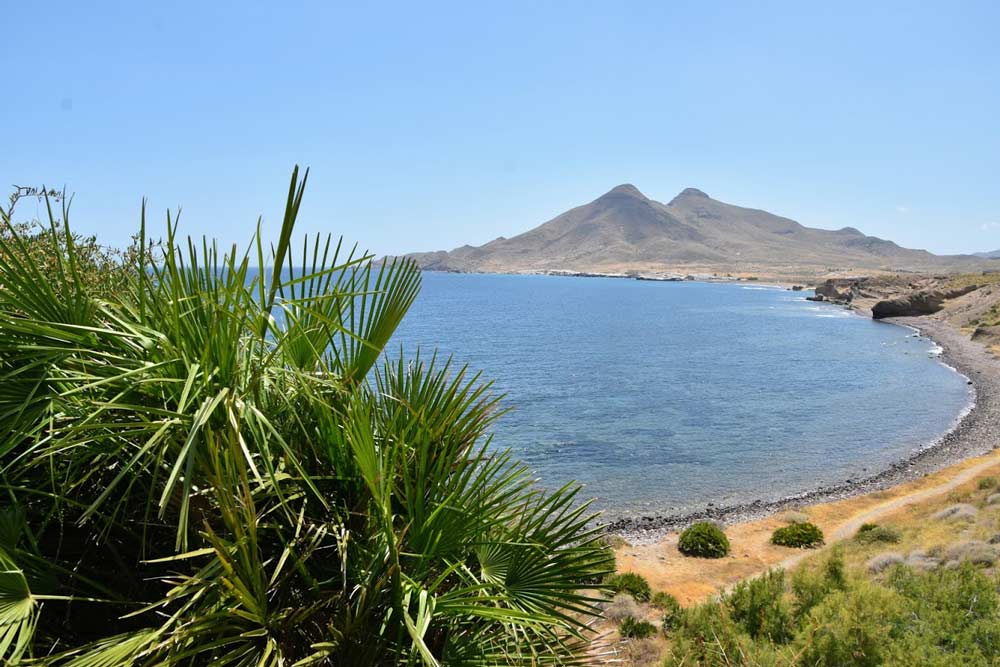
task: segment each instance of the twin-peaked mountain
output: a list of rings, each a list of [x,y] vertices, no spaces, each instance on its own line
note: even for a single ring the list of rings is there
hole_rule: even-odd
[[[888,270],[934,271],[983,269],[990,261],[971,256],[937,256],[923,250],[908,249],[848,227],[833,231],[806,227],[795,221],[760,210],[741,207],[714,200],[698,189],[687,188],[666,204],[647,198],[632,184],[619,185],[592,202],[570,210],[529,231],[511,238],[499,238],[479,247],[465,246],[451,250],[410,255],[424,268],[433,270],[491,272],[573,271],[578,272],[707,272],[789,274]]]

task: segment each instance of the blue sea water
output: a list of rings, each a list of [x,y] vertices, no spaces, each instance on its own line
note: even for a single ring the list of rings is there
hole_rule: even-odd
[[[903,327],[872,321],[836,306],[805,301],[801,293],[745,284],[673,283],[594,278],[424,273],[422,291],[389,348],[411,355],[419,345],[424,354],[435,348],[496,380],[495,390],[506,394],[503,405],[514,408],[496,425],[494,446],[512,448],[550,488],[578,479],[608,517],[686,512],[704,506],[777,498],[879,471],[943,435],[972,399],[964,378],[933,358],[934,344]]]

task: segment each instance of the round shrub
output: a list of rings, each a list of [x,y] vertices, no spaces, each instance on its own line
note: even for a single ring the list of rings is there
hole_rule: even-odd
[[[633,639],[645,639],[655,634],[656,628],[652,623],[629,616],[623,619],[619,624],[618,629],[622,637]]]
[[[771,543],[780,546],[798,548],[813,548],[823,544],[823,533],[818,527],[811,523],[792,524],[778,529],[772,534]]]
[[[998,482],[996,478],[991,476],[987,476],[979,479],[977,485],[979,490],[986,490],[991,489],[996,487]]]
[[[706,558],[721,558],[727,555],[730,549],[729,541],[722,529],[716,524],[709,522],[696,522],[682,532],[679,539],[678,548],[683,555],[688,556]]]
[[[901,538],[900,532],[896,529],[888,526],[880,526],[876,524],[866,523],[859,528],[854,539],[861,544],[888,543],[898,543]]]
[[[636,601],[643,602],[649,601],[651,597],[651,589],[649,584],[646,579],[637,573],[629,572],[610,574],[605,580],[605,585],[615,593],[626,593],[632,596]]]

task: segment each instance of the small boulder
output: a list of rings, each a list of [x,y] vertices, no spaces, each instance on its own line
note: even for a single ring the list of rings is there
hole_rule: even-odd
[[[935,313],[942,309],[945,300],[959,297],[977,289],[978,285],[970,285],[959,289],[943,291],[935,290],[917,291],[905,296],[880,301],[872,307],[872,319],[882,319],[888,317],[901,317],[927,315]]]

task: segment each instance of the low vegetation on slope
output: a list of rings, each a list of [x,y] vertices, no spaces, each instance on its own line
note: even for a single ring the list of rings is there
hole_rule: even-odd
[[[997,566],[1000,561],[1000,499],[995,476],[983,476],[942,498],[900,510],[890,521],[863,524],[853,537],[812,556],[793,571],[774,570],[740,584],[715,599],[682,610],[673,605],[632,604],[628,612],[638,620],[658,623],[660,631],[658,637],[622,639],[618,650],[625,664],[673,667],[951,667],[989,667],[1000,664],[1000,583]],[[650,600],[666,600],[667,595],[654,591]],[[617,599],[617,608],[629,608],[625,600]]]
[[[671,647],[666,666],[697,665],[708,667],[738,665],[757,666],[864,667],[882,665],[897,667],[967,665],[993,666],[1000,657],[1000,600],[996,580],[967,563],[955,568],[919,571],[897,564],[875,580],[858,573],[845,574],[841,557],[834,553],[821,567],[801,569],[787,584],[779,571],[741,584],[723,599],[687,610],[671,635]]]
[[[79,667],[381,665],[568,664],[586,660],[586,625],[598,612],[594,591],[614,558],[593,531],[573,485],[548,494],[535,487],[526,469],[501,452],[486,452],[484,434],[498,414],[488,384],[447,363],[416,359],[379,362],[384,348],[419,290],[420,272],[408,260],[380,265],[316,238],[293,251],[291,238],[305,183],[295,170],[280,235],[272,249],[257,236],[247,253],[221,253],[210,241],[179,243],[169,217],[165,244],[150,247],[143,227],[136,253],[91,256],[69,228],[67,207],[41,235],[16,227],[5,212],[0,242],[0,484],[0,664]],[[258,275],[252,265],[274,267]]]

